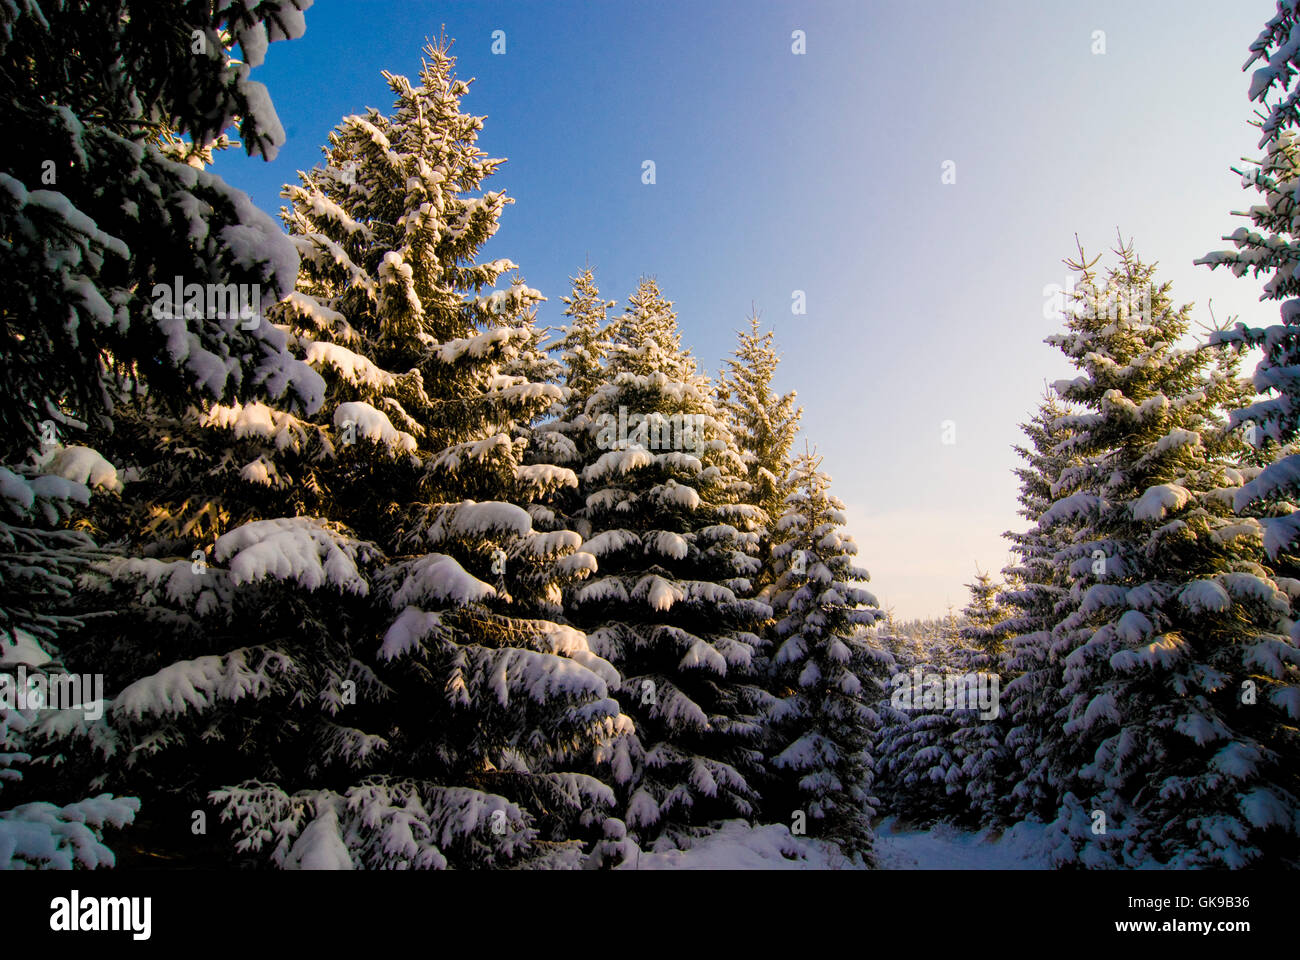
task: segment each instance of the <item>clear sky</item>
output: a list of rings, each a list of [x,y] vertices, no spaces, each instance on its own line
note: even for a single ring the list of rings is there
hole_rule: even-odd
[[[268,85],[289,141],[272,164],[227,153],[214,168],[270,212],[280,208],[279,187],[318,161],[327,132],[345,115],[392,105],[380,71],[417,74],[422,43],[445,25],[462,78],[476,78],[462,108],[487,118],[480,142],[490,155],[509,159],[488,185],[515,198],[484,255],[510,258],[545,296],[539,322],[558,326],[569,279],[589,259],[608,298],[624,302],[641,274],[653,274],[677,309],[684,338],[705,370],[716,372],[754,303],[785,356],[777,386],[799,392],[805,435],[823,455],[880,601],[906,618],[963,606],[974,568],[999,570],[1009,557],[1001,532],[1018,527],[1013,445],[1047,381],[1070,372],[1061,354],[1041,342],[1059,325],[1045,316],[1045,286],[1066,283],[1076,232],[1090,254],[1112,246],[1118,227],[1173,285],[1174,300],[1196,304],[1195,315],[1271,321],[1277,308],[1258,302],[1260,283],[1191,265],[1241,222],[1230,214],[1254,202],[1228,166],[1257,151],[1242,63],[1273,7],[1271,0],[855,0],[851,2],[517,2],[316,0],[301,40],[275,43],[253,77]],[[807,314],[791,313],[795,290],[805,291]],[[506,31],[506,53],[491,53],[495,30]],[[806,54],[792,52],[794,30],[805,31]],[[656,183],[642,183],[644,160],[655,161]],[[942,422],[953,421],[956,443],[944,444]],[[956,182],[941,182],[949,160]]]

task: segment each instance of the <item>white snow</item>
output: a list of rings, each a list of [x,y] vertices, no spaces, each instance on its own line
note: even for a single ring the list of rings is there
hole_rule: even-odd
[[[51,658],[36,638],[22,628],[13,628],[11,639],[0,635],[0,667],[12,667],[22,664],[32,667],[38,667],[50,662]]]
[[[78,484],[119,492],[123,488],[116,468],[95,450],[84,446],[57,447],[41,466],[43,470]]]
[[[646,552],[656,554],[673,559],[682,559],[686,557],[689,551],[688,542],[680,535],[670,531],[654,531],[646,534],[644,541]]]
[[[629,870],[729,870],[742,869],[765,870],[821,870],[850,867],[848,860],[833,847],[810,838],[792,836],[784,824],[751,825],[743,821],[731,820],[722,823],[716,832],[692,842],[690,849],[683,850],[669,849],[658,852],[642,851],[620,865],[618,869]]]
[[[232,430],[237,438],[255,437],[272,440],[278,450],[300,450],[306,439],[306,424],[293,415],[273,408],[263,403],[254,401],[247,404],[236,402],[231,405],[213,405],[203,417],[202,424]]]
[[[1212,580],[1198,580],[1187,585],[1179,595],[1179,602],[1192,613],[1221,612],[1228,610],[1232,605],[1231,598],[1220,584]]]
[[[744,821],[732,820],[721,823],[715,832],[689,842],[689,849],[674,849],[665,842],[664,849],[636,851],[617,869],[630,870],[816,870],[859,869],[834,846],[806,836],[792,836],[786,824],[749,824]],[[1044,870],[1050,867],[1043,849],[1044,826],[1025,822],[1001,833],[989,828],[974,833],[943,825],[923,830],[905,829],[892,816],[877,825],[874,851],[880,870]],[[633,796],[633,806],[642,793]]]
[[[440,614],[436,612],[425,612],[413,606],[405,608],[386,632],[379,654],[382,659],[389,660],[402,656],[424,645],[424,641],[431,636],[445,631]]]
[[[279,475],[274,463],[264,456],[260,456],[242,467],[240,471],[240,478],[247,482],[263,486],[274,486],[279,480]]]
[[[566,487],[577,488],[578,479],[575,473],[570,469],[547,464],[533,464],[519,467],[514,474],[521,485],[541,491],[548,491],[556,487]]]
[[[498,349],[507,357],[513,355],[512,345],[516,340],[525,343],[532,337],[528,330],[515,327],[501,326],[469,338],[448,341],[440,346],[436,354],[441,361],[449,364],[457,362],[463,357],[481,358]]]
[[[9,501],[9,510],[25,516],[27,512],[33,505],[35,500],[35,494],[28,480],[4,467],[0,467],[0,498]]]
[[[343,429],[345,424],[350,423],[354,424],[358,436],[387,446],[392,454],[400,451],[413,452],[419,447],[415,437],[394,427],[386,414],[367,403],[360,401],[352,401],[338,405],[332,418],[336,428]]]
[[[1174,484],[1161,484],[1149,488],[1131,507],[1133,518],[1138,521],[1163,519],[1168,513],[1180,509],[1193,498],[1191,492],[1184,487]]]
[[[597,603],[613,599],[626,603],[629,599],[626,588],[620,579],[616,577],[605,577],[591,583],[578,592],[576,599],[580,603]]]
[[[657,575],[653,574],[642,578],[631,591],[632,598],[645,600],[652,609],[663,612],[669,610],[675,602],[685,599],[685,592],[677,585]]]
[[[315,298],[295,290],[284,298],[280,305],[283,311],[308,322],[318,330],[330,332],[335,342],[346,343],[354,343],[360,340],[360,336],[341,313],[323,305]]]
[[[533,533],[526,538],[518,549],[518,555],[525,555],[537,558],[552,557],[571,554],[581,545],[581,536],[569,530],[560,530],[543,533]]]
[[[115,557],[96,564],[93,569],[111,580],[134,580],[144,587],[146,596],[152,596],[155,589],[161,587],[165,595],[171,602],[183,607],[193,604],[194,611],[201,615],[207,615],[218,611],[231,601],[232,584],[227,571],[199,567],[189,559],[164,560],[156,558]]]
[[[331,367],[348,383],[354,386],[361,386],[376,392],[391,389],[397,380],[393,375],[381,369],[368,358],[336,343],[324,341],[310,341],[307,346],[305,361],[315,368]]]
[[[668,507],[680,507],[689,510],[696,510],[700,505],[701,499],[697,491],[691,487],[678,484],[670,479],[666,484],[653,487],[646,496]],[[743,513],[742,505],[734,505],[735,509]],[[719,508],[719,515],[727,512],[725,508]]]
[[[616,529],[603,532],[587,540],[583,545],[583,550],[587,553],[598,558],[602,556],[635,546],[641,546],[641,539],[634,531],[622,529]]]
[[[1001,834],[989,828],[973,833],[942,824],[927,830],[902,830],[896,818],[889,817],[876,827],[875,853],[881,869],[950,870],[1050,870],[1043,847],[1045,827],[1041,824],[1021,823]]]
[[[556,566],[558,570],[567,575],[581,577],[595,573],[598,569],[598,562],[596,557],[587,552],[579,550],[561,559]]]
[[[255,121],[256,125],[262,136],[260,143],[250,145],[250,151],[262,155],[268,163],[276,158],[279,148],[286,141],[285,132],[272,103],[269,92],[261,82],[241,79],[237,81],[240,90],[247,102],[246,115]]]
[[[242,525],[217,539],[212,556],[219,562],[227,562],[235,584],[252,582],[269,577],[295,581],[310,591],[328,585],[360,595],[368,593],[369,585],[356,566],[359,544],[310,517],[295,517],[255,521]]]
[[[452,538],[466,538],[481,539],[496,535],[524,536],[531,532],[532,518],[525,510],[515,504],[499,501],[476,502],[465,500],[442,512],[429,530],[430,541],[437,543]]]
[[[110,701],[113,714],[139,719],[151,715],[183,714],[192,709],[205,710],[219,700],[237,701],[246,696],[258,697],[268,695],[276,685],[274,675],[286,672],[292,663],[280,653],[243,648],[223,656],[209,655],[190,660],[179,661],[129,685]]]
[[[9,810],[0,810],[0,872],[12,869],[48,868],[70,871],[77,867],[88,869],[115,866],[115,855],[100,841],[105,826],[122,827],[131,823],[141,806],[137,798],[117,798],[106,793],[61,807],[47,802],[27,803]]]
[[[1255,575],[1243,572],[1233,572],[1221,575],[1220,579],[1227,592],[1236,598],[1259,601],[1264,603],[1280,616],[1287,616],[1290,611],[1289,597],[1272,583]]]
[[[392,598],[393,607],[398,609],[423,602],[464,604],[481,601],[496,594],[495,588],[471,576],[453,557],[434,553],[395,566],[393,575],[401,578]]]
[[[337,813],[333,806],[327,806],[306,827],[292,845],[284,862],[284,870],[352,870],[354,866],[347,848],[340,835],[340,826]]]
[[[570,626],[558,624],[548,621],[535,621],[531,624],[548,640],[553,654],[568,657],[599,676],[606,684],[612,687],[620,683],[620,677],[616,669],[608,662],[594,653],[589,647],[586,635]]]
[[[611,450],[603,454],[592,464],[584,469],[583,474],[584,479],[591,482],[613,475],[625,475],[632,471],[652,465],[655,461],[654,455],[638,445],[625,449]]]

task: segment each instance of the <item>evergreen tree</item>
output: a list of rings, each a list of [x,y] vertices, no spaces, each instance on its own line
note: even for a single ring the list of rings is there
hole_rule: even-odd
[[[564,392],[563,399],[554,403],[548,411],[549,418],[535,427],[530,448],[532,457],[542,461],[579,469],[599,455],[586,406],[604,379],[603,364],[610,350],[611,325],[606,318],[606,311],[616,304],[601,297],[591,268],[587,267],[573,281],[572,294],[562,299],[566,305],[564,314],[570,321],[562,330],[563,336],[548,349],[560,354],[558,376]],[[562,487],[546,500],[546,508],[567,517],[577,513],[582,505],[576,485]]]
[[[1068,411],[1054,392],[1048,391],[1031,420],[1022,426],[1030,445],[1015,447],[1024,464],[1014,470],[1020,481],[1019,514],[1031,523],[1027,531],[1006,533],[1017,559],[1003,571],[1013,585],[999,596],[1009,615],[996,628],[1006,644],[1008,679],[1002,695],[1009,728],[1004,742],[1015,763],[1010,779],[1008,818],[1052,819],[1061,800],[1054,786],[1083,763],[1056,733],[1065,723],[1065,705],[1060,696],[1062,651],[1053,645],[1052,630],[1064,615],[1061,605],[1067,599],[1070,582],[1067,568],[1055,563],[1056,554],[1072,540],[1072,528],[1062,521],[1046,528],[1039,520],[1054,501],[1053,490],[1071,460],[1063,448],[1069,438],[1058,424]]]
[[[738,333],[738,346],[718,379],[719,403],[730,418],[732,429],[746,464],[754,502],[774,518],[781,515],[787,491],[782,486],[792,467],[789,454],[803,410],[795,405],[797,395],[792,391],[779,396],[771,386],[780,359],[774,347],[772,330],[759,334],[759,320],[756,314],[751,316],[751,331]]]
[[[989,717],[968,702],[974,691],[967,680],[967,709],[956,711],[952,736],[953,751],[961,766],[965,794],[970,804],[969,816],[985,821],[1000,819],[1005,811],[1004,792],[1012,770],[1010,754],[1005,745],[1009,720],[1003,708],[1001,694],[1008,679],[1006,634],[1002,627],[1010,614],[999,599],[1003,587],[988,574],[977,571],[975,582],[967,585],[972,597],[962,612],[964,623],[959,633],[963,646],[962,665],[967,676],[976,675],[981,686],[974,689],[992,691],[991,682],[997,681],[996,714]]]
[[[301,35],[307,0],[268,0],[205,5],[109,0],[72,0],[60,4],[6,3],[0,10],[0,51],[7,83],[0,110],[10,148],[0,162],[0,269],[5,279],[0,299],[5,331],[0,364],[6,386],[0,413],[0,663],[16,648],[40,649],[39,670],[61,673],[60,650],[91,614],[75,587],[75,577],[100,556],[90,538],[74,528],[93,491],[105,495],[121,486],[116,471],[98,452],[79,443],[88,427],[111,430],[114,397],[123,384],[173,396],[233,397],[268,392],[309,409],[319,401],[319,379],[286,351],[283,334],[255,318],[293,284],[297,258],[270,218],[195,161],[227,141],[223,133],[237,119],[247,151],[271,158],[284,138],[264,86],[249,79],[271,41]],[[60,808],[36,801],[0,814],[0,866],[13,859],[30,866],[94,867],[114,860],[100,842],[104,826],[130,823],[139,801],[106,795]],[[17,764],[42,745],[34,731],[49,714],[0,708],[1,773],[21,798],[44,790],[43,777],[17,783]],[[252,318],[160,303],[156,291],[175,282],[228,290],[246,284]]]
[[[122,617],[97,625],[87,647],[114,653],[116,695],[103,723],[87,731],[113,760],[103,776],[146,783],[178,808],[213,801],[233,824],[239,850],[284,867],[443,867],[513,863],[541,853],[614,801],[610,788],[573,768],[626,723],[607,690],[618,677],[575,630],[555,622],[564,587],[595,567],[576,533],[545,524],[548,512],[524,509],[577,477],[569,469],[527,461],[529,429],[561,395],[560,387],[529,378],[549,371],[532,315],[541,295],[518,280],[487,293],[515,264],[476,261],[508,201],[502,192],[474,193],[502,161],[487,158],[475,143],[483,120],[459,110],[468,85],[455,77],[447,42],[428,47],[419,83],[386,73],[395,109],[348,117],[331,134],[323,165],[301,175],[283,215],[303,263],[296,290],[271,312],[278,330],[325,384],[320,411],[308,417],[260,402],[212,404],[166,416],[140,405],[131,438],[138,493],[121,531],[134,551],[102,567],[89,584],[124,600]]]
[[[771,763],[778,781],[765,798],[767,813],[795,811],[812,821],[813,835],[835,840],[848,855],[870,859],[872,843],[871,818],[876,814],[870,744],[880,720],[871,705],[878,699],[893,659],[867,636],[866,629],[884,617],[874,596],[857,584],[870,579],[866,571],[852,564],[858,547],[843,529],[844,505],[829,492],[830,478],[819,469],[821,459],[810,454],[800,457],[781,484],[789,489],[785,511],[775,526],[773,555],[777,576],[773,598],[777,647],[771,663],[776,699],[768,710]]]
[[[593,649],[616,667],[622,678],[618,700],[636,725],[599,758],[610,764],[627,830],[642,842],[727,816],[751,817],[757,806],[756,782],[761,770],[760,713],[766,697],[756,682],[762,641],[754,631],[770,617],[772,608],[751,598],[763,511],[744,502],[744,465],[705,379],[694,374],[694,362],[679,351],[680,338],[671,306],[649,279],[643,280],[621,317],[602,382],[585,406],[597,457],[581,470],[581,508],[571,522],[586,539],[581,550],[599,559],[599,576],[572,593],[566,609],[574,623],[588,631]]]
[[[1089,866],[1160,863],[1179,867],[1295,861],[1297,829],[1296,734],[1288,707],[1296,703],[1296,649],[1289,635],[1294,581],[1274,577],[1259,546],[1259,524],[1234,518],[1227,505],[1244,477],[1233,465],[1241,448],[1218,411],[1240,399],[1242,388],[1225,358],[1212,369],[1206,352],[1177,345],[1188,328],[1188,308],[1173,308],[1166,285],[1125,246],[1101,290],[1082,255],[1073,265],[1083,277],[1064,333],[1048,338],[1079,368],[1080,376],[1054,384],[1058,393],[1081,411],[1058,420],[1077,463],[1063,470],[1041,525],[1075,524],[1072,542],[1055,554],[1072,576],[1066,614],[1052,632],[1062,656],[1066,719],[1058,737],[1075,742],[1088,761],[1060,785],[1064,795],[1054,827],[1059,860]]]
[[[0,10],[0,55],[6,61],[7,94],[0,101],[0,119],[16,149],[7,152],[0,175],[0,235],[13,239],[0,248],[0,270],[8,279],[0,298],[6,333],[0,363],[8,388],[0,405],[5,463],[20,462],[49,435],[44,420],[76,430],[80,422],[108,423],[111,385],[123,374],[146,380],[156,391],[226,395],[270,389],[312,401],[315,381],[285,353],[282,335],[269,325],[182,309],[159,309],[154,287],[182,283],[258,285],[257,312],[292,287],[297,261],[272,220],[217,177],[184,162],[175,134],[187,134],[199,147],[212,143],[238,118],[247,151],[272,157],[284,136],[263,86],[246,78],[265,54],[268,41],[301,34],[306,0],[276,0],[208,5],[79,0],[48,8],[13,3]],[[244,64],[232,58],[237,45],[244,50]]]
[[[589,265],[576,277],[572,278],[573,286],[570,296],[562,298],[566,306],[564,314],[570,321],[562,330],[564,336],[550,348],[561,353],[564,386],[570,390],[567,421],[582,411],[587,400],[602,381],[602,365],[609,351],[609,328],[607,310],[616,306],[615,302],[602,298]]]
[[[1255,471],[1233,496],[1236,510],[1258,517],[1264,528],[1267,553],[1294,568],[1297,562],[1296,540],[1300,538],[1300,455],[1289,449],[1300,429],[1300,389],[1294,372],[1300,361],[1300,280],[1295,276],[1300,259],[1300,214],[1295,195],[1300,182],[1300,147],[1295,138],[1299,127],[1296,42],[1300,35],[1297,5],[1291,0],[1278,0],[1276,13],[1252,45],[1244,70],[1262,61],[1253,75],[1248,98],[1261,105],[1261,147],[1265,158],[1235,170],[1264,200],[1240,215],[1251,221],[1223,239],[1234,241],[1235,250],[1213,252],[1195,262],[1215,269],[1222,265],[1237,275],[1268,276],[1260,300],[1280,301],[1281,323],[1261,328],[1238,323],[1230,330],[1214,330],[1209,343],[1241,351],[1251,347],[1263,351],[1253,378],[1255,390],[1264,395],[1231,411],[1230,424],[1244,427],[1247,440],[1259,448],[1267,467],[1261,472]]]
[[[620,372],[647,373],[660,372],[671,382],[685,382],[696,374],[696,364],[689,350],[683,350],[673,305],[661,293],[654,277],[643,277],[628,302],[623,313],[611,324],[610,337],[611,345],[605,381]]]
[[[965,585],[970,592],[970,600],[962,610],[963,625],[960,629],[959,634],[967,651],[966,664],[970,669],[985,670],[998,670],[1001,666],[1001,660],[1004,648],[1001,631],[997,628],[1007,619],[1007,612],[1001,603],[1000,596],[1003,586],[989,574],[977,570],[974,583]]]

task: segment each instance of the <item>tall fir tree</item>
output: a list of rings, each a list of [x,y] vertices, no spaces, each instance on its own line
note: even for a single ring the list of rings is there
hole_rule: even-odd
[[[967,585],[971,597],[963,612],[964,623],[959,632],[962,643],[961,665],[966,679],[967,709],[957,712],[952,735],[952,749],[961,767],[964,792],[969,806],[969,818],[985,822],[1000,820],[1006,815],[1005,788],[1013,769],[1007,744],[1008,720],[1001,696],[1009,677],[1006,631],[1003,627],[1010,613],[1001,601],[1002,585],[989,574],[977,571],[974,582]],[[997,711],[981,709],[987,705],[981,701],[977,710],[969,703],[972,693],[993,693],[997,697],[990,702]],[[972,675],[977,679],[973,687],[970,681]]]
[[[562,336],[547,349],[560,355],[558,376],[564,396],[551,405],[544,420],[533,429],[530,456],[538,460],[579,469],[599,455],[587,410],[588,403],[604,379],[604,364],[611,347],[612,327],[606,312],[617,304],[601,297],[592,269],[588,266],[576,277],[572,278],[573,287],[569,296],[562,298],[569,323],[562,328]],[[577,513],[581,505],[580,494],[575,485],[560,487],[547,500],[544,508],[568,517]]]
[[[1241,352],[1252,347],[1262,352],[1252,380],[1258,396],[1231,412],[1230,420],[1260,452],[1267,464],[1262,472],[1252,470],[1249,479],[1234,494],[1235,509],[1258,517],[1265,530],[1265,545],[1269,555],[1295,569],[1300,553],[1296,543],[1300,536],[1300,454],[1290,448],[1300,431],[1300,383],[1294,374],[1300,361],[1300,281],[1296,277],[1300,256],[1300,212],[1295,195],[1300,183],[1300,146],[1295,138],[1300,126],[1300,92],[1296,88],[1300,26],[1294,0],[1278,0],[1276,12],[1251,46],[1244,70],[1260,62],[1252,77],[1248,99],[1259,104],[1262,160],[1233,169],[1247,186],[1259,193],[1263,202],[1238,215],[1251,221],[1222,239],[1231,240],[1236,249],[1213,252],[1195,262],[1215,268],[1223,266],[1237,276],[1266,276],[1261,301],[1280,301],[1281,323],[1259,328],[1238,322],[1232,329],[1214,330],[1209,343]]]
[[[248,153],[271,158],[285,138],[264,86],[248,76],[263,61],[269,42],[302,34],[308,0],[235,1],[218,5],[73,0],[56,4],[6,4],[0,11],[0,52],[7,80],[0,113],[11,146],[0,162],[0,262],[4,335],[0,366],[6,385],[0,413],[0,663],[18,662],[48,676],[65,672],[60,650],[96,611],[76,589],[75,578],[102,555],[77,524],[94,491],[98,501],[121,488],[116,469],[85,442],[88,428],[111,430],[114,397],[124,383],[176,397],[227,397],[269,393],[309,407],[319,402],[317,377],[289,354],[278,330],[231,315],[160,304],[157,291],[180,281],[226,292],[244,284],[254,314],[291,288],[297,264],[292,248],[247,197],[191,162],[228,141],[224,132],[237,121]],[[61,807],[35,799],[0,814],[0,865],[93,867],[114,862],[100,841],[104,827],[131,822],[139,802],[106,795]],[[19,800],[42,795],[51,777],[20,777],[19,765],[42,748],[35,730],[49,713],[0,707],[0,777]],[[60,777],[60,793],[73,781]]]
[[[718,379],[719,403],[730,418],[732,429],[746,464],[754,502],[774,518],[781,515],[787,490],[782,487],[792,468],[790,451],[798,431],[803,409],[796,406],[796,393],[777,394],[772,385],[780,358],[775,348],[773,331],[761,332],[757,313],[750,316],[750,331],[737,333],[738,345]]]
[[[572,278],[573,287],[569,296],[562,298],[565,305],[564,315],[570,322],[562,328],[563,336],[550,348],[560,353],[563,366],[563,385],[572,392],[568,398],[568,420],[581,411],[597,386],[602,382],[602,366],[609,352],[611,332],[606,312],[617,304],[601,297],[591,266],[587,266],[577,277]]]
[[[654,277],[643,277],[620,315],[611,323],[609,359],[606,366],[609,376],[624,371],[641,373],[660,372],[671,382],[685,382],[696,374],[697,365],[689,350],[683,350],[673,304],[664,297]]]
[[[1241,445],[1219,414],[1243,395],[1231,362],[1178,344],[1188,329],[1188,308],[1176,309],[1152,269],[1122,245],[1101,289],[1083,256],[1072,264],[1082,278],[1064,333],[1048,338],[1079,368],[1080,376],[1054,384],[1059,395],[1080,410],[1057,421],[1070,436],[1060,447],[1079,459],[1058,478],[1042,525],[1074,524],[1073,540],[1055,555],[1072,575],[1067,614],[1053,630],[1054,642],[1064,648],[1061,696],[1068,712],[1056,740],[1074,741],[1088,761],[1062,785],[1061,807],[1053,826],[1058,861],[1093,866],[1157,863],[1185,867],[1295,861],[1297,831],[1296,732],[1289,713],[1297,695],[1296,647],[1290,638],[1292,599],[1300,583],[1273,575],[1260,548],[1259,523],[1233,517],[1228,503],[1244,477],[1234,466]]]
[[[524,508],[577,478],[566,468],[527,462],[529,428],[561,395],[560,387],[529,378],[548,369],[532,316],[540,295],[518,280],[487,293],[515,264],[476,260],[508,201],[502,192],[474,193],[499,166],[476,146],[483,119],[460,112],[468,84],[456,78],[447,42],[428,46],[418,84],[388,73],[394,111],[347,117],[331,135],[324,162],[287,189],[285,219],[303,264],[296,290],[272,311],[277,327],[326,385],[320,411],[310,418],[259,402],[210,405],[163,418],[144,407],[133,436],[140,495],[125,526],[134,553],[104,566],[92,585],[126,599],[122,616],[97,627],[92,645],[115,652],[117,693],[102,725],[85,732],[115,761],[103,775],[147,782],[177,806],[214,803],[233,826],[239,850],[282,867],[443,867],[515,863],[544,853],[614,801],[609,787],[575,768],[627,723],[608,693],[617,676],[576,630],[555,622],[565,586],[595,568],[577,533],[545,524],[548,513]]]
[[[1006,533],[1016,558],[1004,571],[1012,585],[1000,595],[1009,615],[996,626],[1007,647],[1008,680],[1002,694],[1009,728],[1004,741],[1014,763],[1007,799],[1009,819],[1053,819],[1060,800],[1056,785],[1083,763],[1054,732],[1065,723],[1065,704],[1060,695],[1063,652],[1053,642],[1052,630],[1064,616],[1070,581],[1068,569],[1055,562],[1056,555],[1071,541],[1073,529],[1063,521],[1045,527],[1040,520],[1054,501],[1053,489],[1072,460],[1067,450],[1068,434],[1059,426],[1068,409],[1050,388],[1032,418],[1021,426],[1029,445],[1015,447],[1023,463],[1014,471],[1020,482],[1019,514],[1031,524],[1025,531]]]
[[[687,830],[726,816],[752,816],[757,806],[756,782],[762,768],[760,715],[766,696],[758,684],[759,628],[771,615],[771,607],[750,598],[758,569],[758,530],[767,519],[762,510],[744,502],[744,466],[706,379],[695,375],[693,361],[682,352],[674,312],[652,279],[643,280],[620,319],[603,379],[584,408],[597,455],[581,472],[581,508],[571,523],[584,537],[583,551],[599,559],[599,571],[590,583],[572,591],[567,608],[573,622],[588,631],[593,649],[620,672],[619,701],[636,725],[599,758],[611,768],[626,828],[641,843],[664,835],[671,841]]]
[[[783,513],[775,524],[773,557],[777,574],[773,597],[776,649],[770,661],[775,698],[768,711],[769,756],[775,782],[765,793],[765,812],[783,819],[807,818],[810,835],[836,841],[847,854],[870,863],[873,839],[870,819],[877,813],[870,746],[880,720],[872,706],[879,698],[894,660],[869,637],[867,629],[884,617],[874,596],[858,584],[869,580],[868,572],[854,565],[857,546],[844,530],[844,504],[829,492],[830,477],[820,470],[820,458],[809,453],[798,459],[780,485],[789,489]]]

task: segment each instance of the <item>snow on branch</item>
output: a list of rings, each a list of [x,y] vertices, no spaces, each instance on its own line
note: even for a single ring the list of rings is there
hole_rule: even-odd
[[[366,595],[370,587],[357,566],[358,560],[369,559],[375,552],[370,545],[343,535],[319,520],[308,516],[252,521],[219,537],[212,553],[217,562],[227,562],[235,584],[251,583],[270,577],[282,580],[292,580],[310,591],[328,585],[357,595]]]

